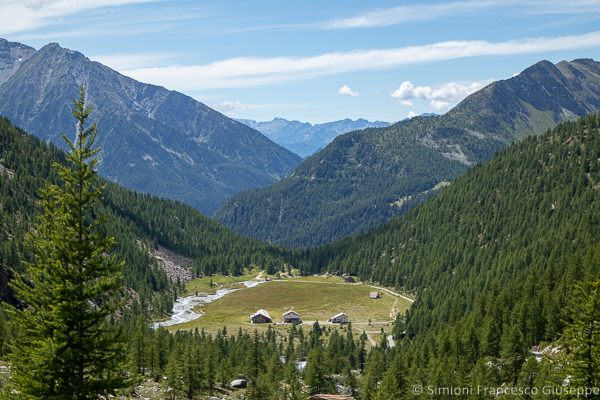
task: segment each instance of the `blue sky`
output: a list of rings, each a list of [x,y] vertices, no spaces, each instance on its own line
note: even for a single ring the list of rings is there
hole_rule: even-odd
[[[140,81],[159,85],[182,92],[232,117],[266,121],[278,117],[305,122],[322,123],[346,118],[376,120],[392,122],[413,115],[429,112],[444,113],[469,94],[495,80],[509,78],[541,59],[556,62],[581,58],[600,60],[600,0],[539,1],[515,0],[467,1],[304,1],[78,0],[0,0],[0,37],[30,45],[38,49],[50,42],[72,49]]]

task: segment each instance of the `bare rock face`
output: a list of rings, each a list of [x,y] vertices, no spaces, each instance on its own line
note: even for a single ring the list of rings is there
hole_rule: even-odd
[[[152,257],[156,258],[158,265],[166,271],[168,277],[175,282],[179,278],[181,282],[187,282],[193,279],[191,269],[193,262],[192,258],[185,257],[171,251],[159,245],[157,250],[150,249],[149,253]]]
[[[307,400],[356,400],[355,398],[350,396],[344,395],[336,395],[322,394],[318,394],[308,398]]]

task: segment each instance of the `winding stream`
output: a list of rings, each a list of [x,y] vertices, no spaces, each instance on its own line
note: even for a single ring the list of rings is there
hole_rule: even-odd
[[[152,324],[152,328],[155,329],[161,326],[165,327],[189,322],[197,319],[201,317],[204,313],[197,313],[191,310],[195,307],[202,304],[207,304],[219,299],[230,293],[240,290],[244,288],[237,288],[235,289],[218,289],[215,294],[196,295],[180,298],[174,303],[173,309],[173,313],[170,320],[166,321],[158,322]],[[241,282],[246,288],[250,288],[256,286],[261,283],[266,282],[264,279],[259,281],[249,281]]]

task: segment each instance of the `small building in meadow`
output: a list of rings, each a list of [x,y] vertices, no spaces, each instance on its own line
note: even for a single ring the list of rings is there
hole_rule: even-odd
[[[378,292],[370,292],[370,299],[374,299],[381,298],[381,294]]]
[[[335,323],[348,323],[349,321],[349,316],[346,314],[342,312],[332,317],[328,320],[328,322]]]
[[[300,314],[292,310],[286,311],[288,312],[283,313],[283,319],[284,323],[299,323],[301,322],[300,318]]]
[[[252,324],[263,323],[269,323],[273,322],[269,314],[266,310],[260,309],[255,313],[250,316]]]

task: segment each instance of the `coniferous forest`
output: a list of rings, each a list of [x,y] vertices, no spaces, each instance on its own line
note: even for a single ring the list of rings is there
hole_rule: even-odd
[[[479,399],[495,398],[499,391],[516,391],[521,398],[599,397],[595,392],[579,394],[579,388],[600,388],[599,346],[600,320],[600,113],[560,125],[538,137],[532,136],[495,154],[489,161],[479,164],[436,195],[387,224],[366,233],[313,249],[301,250],[273,246],[235,234],[186,205],[130,191],[98,178],[97,183],[105,186],[100,203],[81,217],[89,223],[106,214],[105,238],[113,237],[116,244],[110,251],[122,265],[122,288],[113,293],[117,311],[103,324],[119,333],[124,361],[117,369],[128,386],[119,395],[134,396],[135,388],[141,381],[167,382],[172,398],[200,398],[215,395],[241,372],[250,380],[245,397],[253,399],[304,399],[311,393],[344,393],[359,399],[450,398],[456,395],[436,388],[468,388],[455,397]],[[276,330],[228,332],[226,327],[213,334],[202,331],[172,331],[150,328],[150,320],[165,317],[185,284],[171,281],[147,251],[158,245],[194,259],[193,275],[240,274],[251,265],[279,270],[293,266],[304,275],[326,272],[346,273],[412,295],[417,299],[405,315],[398,315],[394,324],[395,347],[389,347],[386,341],[368,347],[366,336],[355,333],[350,325],[334,330],[330,326],[290,327],[285,335]],[[28,334],[14,319],[14,308],[26,311],[31,307],[7,285],[41,257],[28,250],[26,238],[44,209],[39,192],[48,182],[68,189],[53,162],[68,166],[66,153],[29,135],[4,119],[0,120],[0,191],[2,239],[0,272],[3,308],[0,320],[0,360],[18,360],[18,346]],[[39,398],[96,398],[113,394],[105,387],[78,396],[43,395]],[[3,382],[2,397],[26,398],[7,381]],[[537,362],[531,347],[553,348]],[[306,360],[304,369],[295,361]]]

